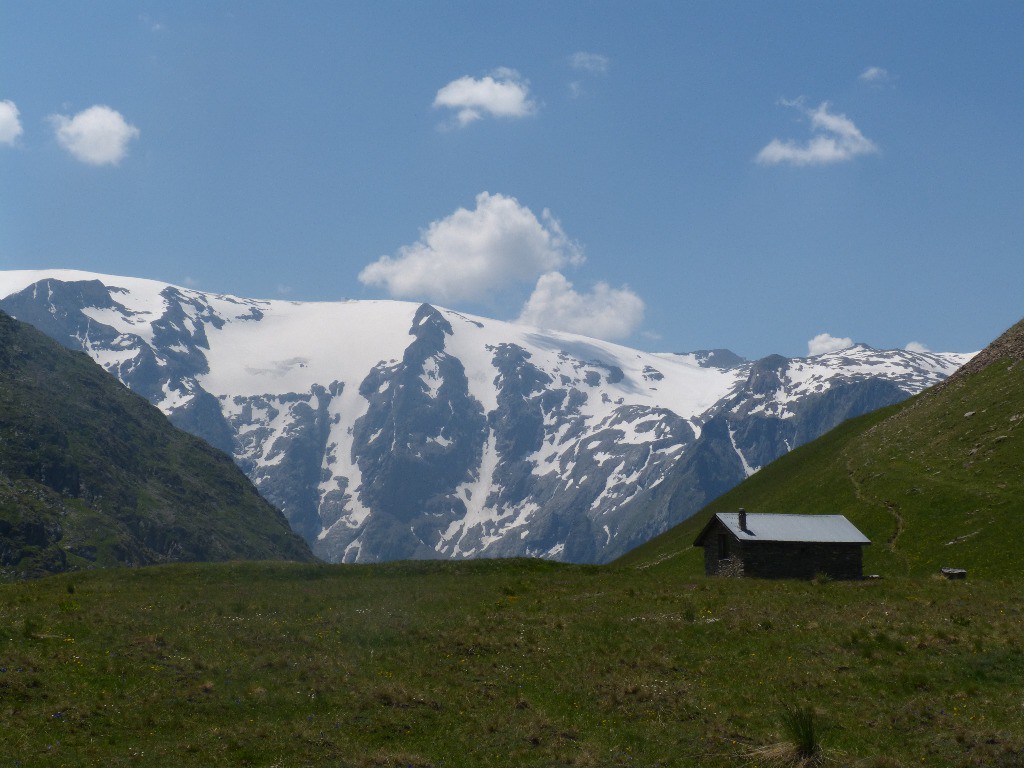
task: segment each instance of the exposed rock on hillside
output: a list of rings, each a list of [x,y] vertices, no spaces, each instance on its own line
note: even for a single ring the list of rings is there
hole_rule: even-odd
[[[978,371],[982,370],[994,362],[1004,359],[1019,361],[1024,360],[1024,320],[1021,320],[1001,335],[983,350],[975,356],[950,378],[950,381],[957,381]]]

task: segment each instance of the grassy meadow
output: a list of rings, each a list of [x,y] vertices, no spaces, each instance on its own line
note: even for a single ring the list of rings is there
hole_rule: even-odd
[[[1024,762],[1024,607],[1018,582],[897,578],[857,582],[732,581],[698,577],[699,553],[691,549],[654,565],[582,567],[523,560],[347,566],[251,563],[102,570],[0,586],[0,766],[165,765],[244,766],[683,766],[798,765],[786,716],[801,712],[812,720],[821,754],[816,764],[851,766],[1012,766]]]

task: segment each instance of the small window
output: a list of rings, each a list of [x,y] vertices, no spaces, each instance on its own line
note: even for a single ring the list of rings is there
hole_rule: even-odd
[[[727,534],[718,534],[718,559],[728,559],[730,555],[729,548],[729,538]]]

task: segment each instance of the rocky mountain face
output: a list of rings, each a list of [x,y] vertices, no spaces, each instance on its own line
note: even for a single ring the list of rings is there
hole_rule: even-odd
[[[385,301],[314,303],[261,301],[195,291],[150,281],[65,271],[0,272],[0,307],[75,350],[86,351],[108,371],[163,410],[174,423],[227,452],[319,555],[331,561],[366,562],[400,558],[453,558],[528,555],[578,562],[605,562],[679,522],[769,462],[850,417],[892,404],[942,380],[968,359],[969,355],[878,351],[862,345],[812,358],[747,361],[725,350],[680,354],[652,354],[571,334],[542,331],[425,305]]]
[[[86,355],[69,351],[33,328],[0,312],[0,578],[22,577],[107,565],[137,565],[182,561],[241,559],[313,559],[307,544],[292,532],[281,514],[266,502],[227,456],[194,437],[175,429],[160,411],[110,377]]]

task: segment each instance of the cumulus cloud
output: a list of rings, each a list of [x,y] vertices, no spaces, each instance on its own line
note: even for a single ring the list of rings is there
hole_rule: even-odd
[[[116,165],[125,157],[129,143],[140,135],[139,128],[129,124],[119,112],[103,105],[97,105],[88,108],[71,117],[63,115],[51,115],[50,120],[55,130],[56,137],[61,146],[77,159],[90,165]]]
[[[924,344],[916,341],[912,341],[907,343],[905,347],[906,351],[920,353],[930,353],[932,350]]]
[[[610,61],[608,57],[603,55],[594,53],[580,51],[573,54],[569,57],[569,63],[572,68],[579,71],[587,72],[591,74],[602,75],[608,72]]]
[[[480,79],[467,76],[456,79],[438,90],[432,107],[456,110],[456,121],[459,126],[465,126],[486,116],[510,118],[520,118],[535,114],[538,105],[530,98],[529,83],[514,69],[501,68]]]
[[[889,77],[889,72],[885,69],[877,66],[873,66],[864,70],[857,78],[862,82],[872,84],[879,84],[885,82]]]
[[[760,151],[755,161],[763,165],[789,164],[799,166],[832,164],[851,160],[860,155],[876,153],[879,149],[872,141],[866,138],[851,120],[844,115],[830,112],[828,102],[824,102],[814,109],[806,109],[801,100],[780,102],[786,106],[796,108],[809,118],[813,135],[806,143],[802,144],[789,140],[785,142],[775,138]]]
[[[18,137],[24,132],[20,122],[20,113],[14,102],[8,100],[0,101],[0,144],[13,145]]]
[[[464,300],[479,301],[510,285],[531,282],[539,275],[569,265],[578,265],[584,261],[581,249],[565,235],[558,221],[545,209],[539,217],[512,197],[484,192],[476,197],[476,207],[472,210],[461,208],[450,215],[430,224],[417,242],[400,248],[394,256],[384,256],[363,268],[358,278],[364,284],[384,287],[391,296],[401,298],[421,298],[444,303]]]
[[[827,333],[821,333],[808,341],[808,352],[809,356],[814,356],[831,352],[835,352],[853,346],[853,342],[851,338],[847,337],[835,337]]]
[[[627,287],[615,289],[602,282],[597,283],[590,293],[578,293],[567,279],[559,272],[550,272],[540,277],[532,294],[522,309],[518,322],[547,329],[561,330],[609,340],[624,338],[635,332],[642,322],[645,308],[642,299]]]

